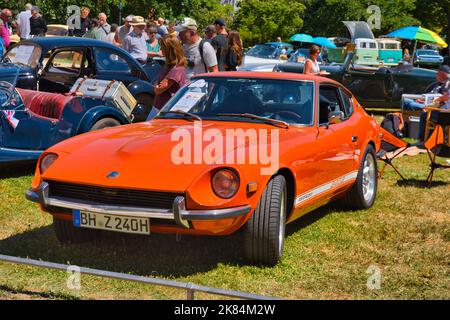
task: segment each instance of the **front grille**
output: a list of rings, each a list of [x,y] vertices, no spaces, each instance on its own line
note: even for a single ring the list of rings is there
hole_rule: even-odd
[[[58,197],[91,202],[102,205],[124,206],[163,209],[171,209],[175,198],[184,194],[176,193],[138,190],[115,188],[100,187],[58,182],[54,181],[46,181],[49,185],[49,197]]]

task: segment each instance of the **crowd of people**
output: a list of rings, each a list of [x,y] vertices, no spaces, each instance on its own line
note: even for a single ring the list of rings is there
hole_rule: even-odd
[[[125,50],[144,66],[151,58],[160,57],[165,57],[165,69],[155,88],[156,97],[151,115],[152,116],[160,109],[181,86],[194,75],[207,72],[226,71],[236,71],[238,66],[243,63],[243,46],[238,32],[233,30],[227,30],[224,19],[218,19],[201,31],[195,20],[190,18],[184,18],[178,25],[163,18],[154,19],[145,19],[141,16],[130,15],[124,18],[123,25],[119,26],[113,23],[109,24],[107,15],[103,12],[98,14],[97,18],[91,18],[90,8],[81,7],[79,23],[74,26],[69,26],[68,36],[89,38],[108,42]],[[34,37],[45,36],[48,27],[44,18],[39,12],[39,8],[30,4],[26,4],[25,10],[19,13],[14,21],[11,10],[3,9],[0,16],[0,37],[5,48],[10,45],[10,30],[13,26],[21,39],[28,39]]]

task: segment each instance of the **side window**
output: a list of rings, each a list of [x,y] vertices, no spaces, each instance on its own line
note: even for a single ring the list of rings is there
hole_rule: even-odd
[[[334,114],[340,113],[342,119],[346,118],[345,114],[345,110],[340,98],[339,88],[332,86],[326,85],[322,85],[324,86],[320,86],[319,93],[319,125],[323,125],[328,123],[330,118]]]
[[[345,118],[349,118],[353,113],[354,108],[353,107],[353,102],[351,96],[348,95],[345,91],[341,89],[340,91],[341,91],[342,102],[344,110],[343,110],[345,114]]]
[[[88,67],[83,64],[88,63],[84,59],[82,51],[70,50],[60,51],[55,54],[50,62],[48,67],[48,71],[52,73],[57,73],[73,75],[80,75],[82,67]]]
[[[95,48],[94,53],[95,57],[95,61],[97,73],[127,74],[131,75],[132,71],[132,67],[129,64],[125,58],[110,50],[102,48]]]

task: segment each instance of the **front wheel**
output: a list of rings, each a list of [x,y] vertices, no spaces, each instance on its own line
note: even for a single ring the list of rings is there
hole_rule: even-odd
[[[278,263],[282,256],[283,252],[285,233],[286,213],[286,194],[287,196],[285,179],[281,174],[271,179],[266,187],[254,212],[244,227],[244,240],[245,256],[251,263],[267,265],[274,265]]]
[[[345,195],[344,202],[350,207],[357,209],[366,209],[371,207],[375,201],[377,189],[377,182],[378,172],[375,151],[371,145],[368,145],[366,149],[358,170],[357,178],[351,190]]]

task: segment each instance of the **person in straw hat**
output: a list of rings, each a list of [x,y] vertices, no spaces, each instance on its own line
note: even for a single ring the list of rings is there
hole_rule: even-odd
[[[147,62],[147,51],[146,38],[144,32],[146,27],[146,23],[143,17],[139,16],[134,16],[129,24],[133,27],[133,31],[128,34],[124,39],[122,45],[124,50],[128,52],[143,65]]]

